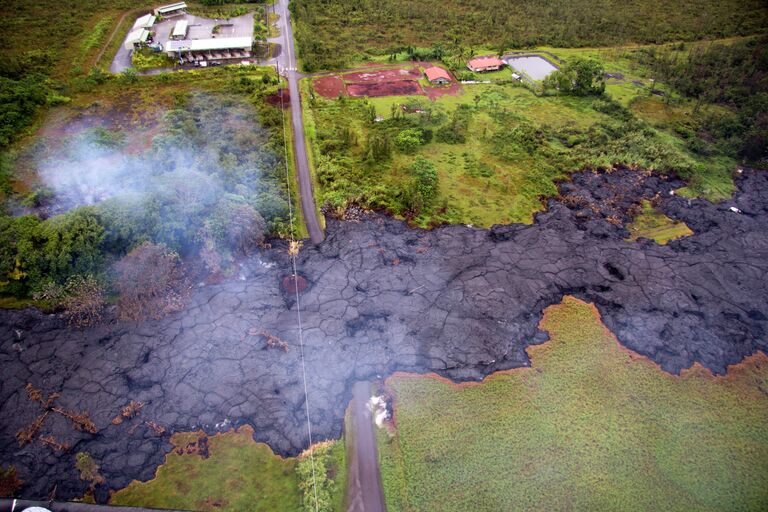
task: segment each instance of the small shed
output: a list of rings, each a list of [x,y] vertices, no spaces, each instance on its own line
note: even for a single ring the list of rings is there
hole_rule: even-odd
[[[187,6],[186,2],[179,2],[167,5],[159,7],[154,10],[154,14],[157,16],[170,17],[187,13],[186,12]]]
[[[143,28],[145,29],[149,29],[153,27],[156,20],[156,17],[152,14],[146,14],[146,15],[139,17],[135,22],[131,30],[135,30]]]
[[[433,66],[425,69],[425,74],[429,82],[433,84],[442,85],[451,84],[451,79],[450,75],[444,68]]]
[[[188,22],[185,18],[181,20],[177,21],[173,29],[172,33],[171,38],[175,40],[184,39],[186,38],[188,29]]]
[[[469,60],[467,66],[470,71],[475,72],[495,71],[504,66],[504,62],[495,56],[481,56]]]
[[[124,47],[126,50],[130,50],[140,46],[146,43],[149,37],[149,31],[143,28],[140,28],[129,33],[124,43]]]

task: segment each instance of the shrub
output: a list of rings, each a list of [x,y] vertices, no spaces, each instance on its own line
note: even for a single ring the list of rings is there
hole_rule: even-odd
[[[302,491],[305,510],[311,510],[319,512],[330,512],[334,510],[333,496],[336,491],[336,483],[331,476],[333,470],[331,456],[331,452],[334,445],[333,442],[324,442],[309,448],[300,455],[296,469],[299,479],[299,486]]]
[[[395,144],[399,150],[405,153],[414,153],[424,142],[422,138],[422,131],[417,128],[412,128],[401,131],[395,138]]]
[[[79,452],[76,456],[75,468],[80,472],[80,479],[89,482],[92,489],[96,485],[104,482],[104,477],[99,472],[99,466],[88,452]]]

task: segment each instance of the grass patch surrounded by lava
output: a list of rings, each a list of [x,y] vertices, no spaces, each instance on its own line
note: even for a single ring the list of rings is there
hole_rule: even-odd
[[[654,208],[648,201],[644,201],[641,213],[637,215],[631,224],[627,226],[630,236],[629,240],[634,241],[641,237],[649,238],[663,245],[672,240],[691,235],[694,232],[683,222],[673,220]]]
[[[309,479],[308,450],[299,457],[283,458],[274,454],[269,445],[253,441],[254,429],[247,425],[211,437],[199,432],[179,432],[170,437],[173,449],[166,457],[165,463],[158,468],[155,478],[146,482],[135,481],[111,495],[110,504],[155,508],[167,508],[198,511],[301,511],[306,509],[302,502],[314,504],[314,493]],[[326,441],[314,445],[314,465],[317,472],[318,500],[322,510],[343,510],[344,496],[346,485],[346,462],[345,443],[343,439],[339,441]]]
[[[127,487],[112,495],[111,504],[120,505],[207,511],[207,510],[294,511],[302,510],[299,480],[296,471],[296,458],[280,458],[265,444],[253,441],[253,430],[247,425],[236,430],[208,437],[208,457],[204,458],[198,453],[185,453],[186,446],[198,440],[198,433],[177,433],[170,439],[175,449],[167,455],[165,463],[158,468],[155,479],[146,482],[134,481]]]
[[[397,374],[386,381],[395,396],[394,434],[379,432],[379,452],[388,510],[624,510],[766,510],[768,492],[768,358],[760,353],[729,369],[727,376],[713,376],[698,365],[677,377],[663,372],[652,362],[623,348],[600,321],[596,308],[567,296],[561,304],[548,308],[540,326],[550,333],[551,341],[528,349],[533,366],[497,374],[478,384],[454,385],[438,377]]]

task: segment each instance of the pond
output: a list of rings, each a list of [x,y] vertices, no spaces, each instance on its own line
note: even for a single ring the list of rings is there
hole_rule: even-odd
[[[542,80],[552,72],[557,69],[554,65],[547,60],[537,55],[528,55],[530,56],[510,57],[505,59],[506,63],[517,71],[524,73],[534,80]]]

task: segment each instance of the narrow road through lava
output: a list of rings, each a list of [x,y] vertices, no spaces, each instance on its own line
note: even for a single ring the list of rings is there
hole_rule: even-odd
[[[288,0],[279,0],[275,5],[275,12],[280,16],[280,26],[283,43],[277,62],[279,72],[287,79],[290,97],[291,118],[293,129],[293,137],[294,159],[297,168],[301,206],[307,230],[312,243],[319,243],[323,241],[324,234],[319,222],[316,210],[308,161],[298,82],[301,77],[297,70],[296,56],[288,6]]]
[[[349,459],[347,492],[348,500],[348,512],[384,512],[386,508],[384,500],[377,451],[372,412],[369,406],[370,392],[370,383],[366,381],[359,381],[354,384],[352,390],[353,394],[351,420],[351,425],[346,425],[346,434],[348,438],[348,455]]]

